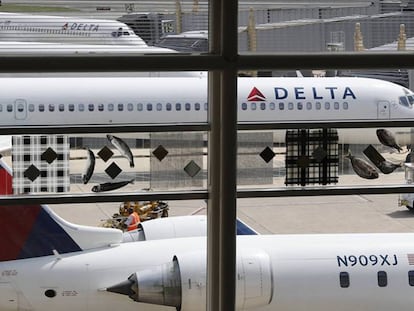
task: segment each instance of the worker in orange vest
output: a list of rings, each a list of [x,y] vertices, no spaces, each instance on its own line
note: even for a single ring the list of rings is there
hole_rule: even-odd
[[[137,212],[135,212],[133,208],[128,208],[128,211],[129,215],[126,221],[125,222],[126,228],[127,226],[127,231],[129,231],[137,229],[140,222],[140,218]]]

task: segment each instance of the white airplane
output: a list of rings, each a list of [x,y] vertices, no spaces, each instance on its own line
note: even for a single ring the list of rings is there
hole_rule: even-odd
[[[136,47],[143,48],[147,47],[145,41],[135,34],[133,30],[125,24],[118,21],[101,19],[92,19],[73,17],[34,15],[18,13],[1,13],[0,14],[0,41],[58,42],[60,43],[81,44],[116,45],[132,45]]]
[[[32,205],[0,206],[0,310],[60,311],[135,310],[166,310],[199,311],[206,310],[206,236],[151,239],[151,235],[146,236],[147,240],[138,242],[122,243],[122,231],[115,229],[87,227],[66,222],[45,206]],[[246,235],[237,237],[236,310],[278,311],[306,311],[310,310],[331,311],[365,310],[370,311],[411,310],[414,300],[412,294],[414,283],[414,258],[413,247],[414,233],[394,234],[266,235]],[[9,194],[11,190],[11,175],[5,163],[0,159],[0,194]]]
[[[164,124],[207,122],[207,79],[200,77],[153,78],[113,77],[84,77],[22,78],[0,78],[0,126],[94,125],[105,124],[111,125]],[[414,94],[411,90],[395,84],[381,80],[362,78],[312,78],[303,77],[299,78],[238,78],[238,123],[253,122],[303,122],[344,121],[409,120],[414,120]],[[378,142],[375,131],[369,129],[370,135],[361,135],[361,129],[356,136],[354,131],[344,129],[340,132],[341,140],[350,143],[369,143]],[[408,144],[411,139],[410,129],[398,129],[397,135],[400,144]]]

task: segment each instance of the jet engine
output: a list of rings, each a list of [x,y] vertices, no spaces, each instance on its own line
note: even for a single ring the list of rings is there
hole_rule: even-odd
[[[123,242],[145,241],[183,237],[206,236],[207,221],[206,216],[200,215],[196,216],[185,216],[167,217],[150,220],[140,223],[137,230],[129,231],[123,233]]]
[[[193,252],[181,255],[175,255],[171,262],[148,269],[135,272],[125,281],[107,288],[107,291],[126,295],[134,301],[173,307],[180,311],[200,311],[205,310],[206,300],[206,252]],[[236,286],[236,310],[249,310],[270,304],[273,296],[273,280],[271,263],[269,256],[266,252],[256,249],[247,249],[237,255]]]

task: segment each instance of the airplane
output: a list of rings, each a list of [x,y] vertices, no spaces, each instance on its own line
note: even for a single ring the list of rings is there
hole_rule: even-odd
[[[154,77],[150,79],[139,77],[84,77],[0,78],[0,126],[23,126],[84,125],[144,125],[207,122],[207,78],[202,77]],[[399,85],[377,79],[349,77],[315,78],[310,77],[280,78],[262,77],[256,78],[238,77],[238,122],[242,124],[252,122],[301,122],[346,121],[351,123],[355,121],[396,120],[414,120],[414,92]],[[351,143],[379,143],[375,131],[369,130],[369,134],[361,136],[361,128],[355,136],[355,130],[344,129],[339,132],[341,140]],[[411,130],[398,128],[397,136],[400,144],[409,144],[411,139]]]
[[[19,13],[10,13],[0,12],[0,35],[1,41],[48,42],[52,42],[76,44],[117,45],[132,45],[138,48],[144,48],[149,46],[127,25],[119,21],[100,19],[91,19],[75,17],[35,15]]]
[[[46,206],[38,205],[0,206],[0,310],[63,311],[75,310],[90,311],[100,310],[151,311],[173,310],[200,311],[206,308],[206,236],[151,239],[137,242],[123,242],[121,230],[82,226],[66,222]],[[247,235],[237,236],[236,299],[236,310],[270,311],[349,310],[386,311],[394,308],[400,311],[411,310],[413,302],[414,270],[413,233],[400,233],[376,234]],[[0,158],[0,194],[10,194],[12,174],[6,164]]]
[[[91,55],[114,54],[120,55],[155,54],[163,54],[178,53],[177,51],[163,47],[149,46],[125,24],[117,21],[109,20],[54,16],[46,16],[17,13],[6,13],[0,12],[0,55],[24,55],[28,56],[41,55]],[[131,73],[135,76],[154,77],[166,77],[189,76],[197,77],[206,75],[206,72],[179,72],[169,71],[167,72],[137,72]],[[61,76],[62,73],[35,73],[35,76],[44,75],[51,77]],[[20,73],[15,76],[32,76],[27,73]],[[63,73],[63,76],[73,76],[75,73]],[[77,77],[83,73],[76,73]],[[100,77],[106,73],[99,73]],[[2,72],[0,76],[5,76]]]

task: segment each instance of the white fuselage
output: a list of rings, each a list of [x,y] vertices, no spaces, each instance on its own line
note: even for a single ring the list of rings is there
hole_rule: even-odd
[[[34,15],[17,13],[0,13],[0,41],[17,41],[40,42],[55,42],[77,44],[119,45],[133,45],[137,47],[145,47],[148,45],[125,24],[117,21],[100,19],[91,19],[75,17],[51,16]]]
[[[194,77],[176,78],[134,78],[106,77],[102,78],[73,77],[69,78],[0,78],[0,126],[21,126],[76,125],[145,125],[208,122],[207,79]],[[404,87],[380,80],[359,78],[239,78],[237,110],[239,123],[268,122],[304,122],[343,121],[414,120],[413,93]],[[400,143],[407,143],[411,138],[409,131],[405,131],[405,138],[399,135]],[[355,138],[366,139],[366,135],[356,135]]]
[[[414,302],[414,277],[413,246],[414,234],[335,234],[327,235],[239,236],[237,242],[237,310],[317,311],[338,311],[361,310],[368,311],[411,310]],[[175,310],[159,305],[137,303],[125,295],[105,291],[110,287],[126,280],[132,274],[137,273],[139,280],[146,275],[153,279],[157,292],[165,289],[161,280],[156,280],[162,265],[172,262],[174,255],[179,265],[181,287],[179,300],[183,311],[205,310],[206,285],[205,258],[205,237],[127,243],[105,248],[75,253],[4,262],[0,263],[0,310],[29,310],[38,311],[59,310],[63,311],[82,310]],[[148,299],[145,290],[148,284],[141,284],[139,290],[143,300]],[[145,273],[149,268],[152,273]]]
[[[0,78],[1,95],[0,100],[0,125],[89,125],[106,124],[110,125],[135,124],[150,124],[207,122],[207,79],[187,77],[183,78],[127,78],[111,77],[99,78],[73,77],[69,78]],[[414,110],[412,105],[404,106],[399,102],[401,98],[413,93],[401,86],[379,80],[358,78],[238,78],[238,121],[242,123],[257,122],[296,122],[398,120],[414,119]],[[259,90],[264,98],[249,98],[249,94],[254,89]]]

